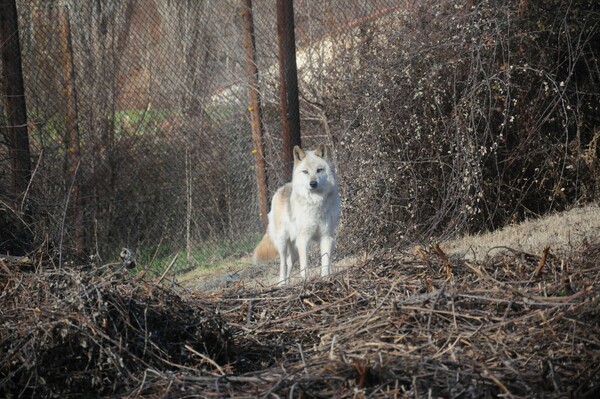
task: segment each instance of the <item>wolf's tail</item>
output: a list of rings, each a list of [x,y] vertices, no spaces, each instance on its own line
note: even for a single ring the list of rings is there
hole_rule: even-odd
[[[262,261],[266,261],[274,258],[278,256],[278,252],[274,244],[270,238],[268,234],[265,234],[260,242],[255,249],[253,255],[253,263],[257,264],[255,263]]]

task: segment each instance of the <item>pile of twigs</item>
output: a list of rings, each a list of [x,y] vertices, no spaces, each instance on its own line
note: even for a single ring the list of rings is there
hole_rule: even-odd
[[[217,293],[188,293],[179,288],[161,288],[143,280],[114,281],[63,270],[22,274],[2,270],[2,318],[0,347],[6,355],[0,362],[0,392],[80,393],[82,377],[98,376],[96,387],[101,394],[158,397],[179,397],[198,395],[204,397],[495,397],[595,397],[600,391],[600,245],[589,245],[568,256],[553,256],[552,252],[541,250],[539,255],[516,253],[477,263],[444,257],[442,251],[388,252],[327,278],[285,288],[247,291],[241,284]]]
[[[149,370],[190,370],[196,373],[204,373],[205,364],[213,362],[228,363],[230,336],[225,324],[209,307],[182,295],[181,290],[161,286],[151,282],[129,279],[120,271],[72,267],[55,268],[48,266],[23,271],[23,266],[0,261],[0,397],[37,397],[96,396],[135,391],[142,383]]]

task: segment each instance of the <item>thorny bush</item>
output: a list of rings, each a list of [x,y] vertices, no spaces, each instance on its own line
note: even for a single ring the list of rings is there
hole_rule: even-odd
[[[470,8],[464,1],[436,1],[412,2],[400,10],[363,28],[362,44],[347,51],[344,66],[330,75],[331,85],[325,107],[330,121],[337,123],[335,141],[346,201],[342,245],[363,248],[447,237],[454,234],[490,229],[596,198],[600,181],[598,150],[600,111],[598,97],[600,93],[600,5],[594,1],[569,1],[554,0],[546,2],[511,1],[507,2],[483,1]]]

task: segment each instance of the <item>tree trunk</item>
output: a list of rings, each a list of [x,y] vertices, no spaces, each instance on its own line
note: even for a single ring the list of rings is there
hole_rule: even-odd
[[[279,49],[280,91],[280,96],[282,119],[283,158],[285,175],[291,181],[293,162],[292,152],[294,145],[301,145],[300,122],[297,71],[296,57],[293,0],[277,0],[277,25]]]
[[[13,198],[15,205],[24,199],[31,175],[31,167],[26,105],[21,57],[16,0],[0,0],[0,50],[2,61],[2,70],[3,96],[5,100],[5,107],[7,123],[6,128],[11,165]],[[24,209],[25,213],[30,214],[27,205]]]
[[[268,212],[268,183],[266,170],[264,137],[264,129],[262,121],[262,107],[259,88],[259,74],[256,62],[254,28],[252,8],[252,0],[243,0],[243,5],[242,14],[244,25],[244,44],[246,55],[246,66],[248,82],[248,92],[250,104],[249,109],[251,117],[252,136],[254,145],[253,152],[255,156],[256,173],[259,201],[259,205],[260,217],[264,228],[267,228],[268,220],[267,216]]]
[[[65,137],[67,184],[71,184],[66,189],[70,189],[71,207],[71,219],[74,232],[74,249],[75,255],[79,256],[83,254],[84,246],[83,208],[82,206],[80,185],[76,175],[81,159],[77,103],[77,96],[75,84],[73,53],[68,9],[60,6],[59,13],[61,40],[61,44],[63,57],[64,79],[66,103],[66,133]]]

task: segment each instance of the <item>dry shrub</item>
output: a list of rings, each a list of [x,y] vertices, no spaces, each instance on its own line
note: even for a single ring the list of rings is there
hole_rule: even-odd
[[[342,236],[353,249],[374,247],[496,228],[511,222],[565,208],[571,204],[596,199],[599,179],[598,158],[600,71],[598,50],[600,46],[600,9],[596,1],[552,1],[546,2],[512,1],[508,2],[482,1],[470,9],[464,1],[441,1],[409,2],[400,10],[363,28],[364,39],[361,45],[346,52],[347,62],[333,73],[326,105],[329,120],[335,123],[337,151],[345,196],[345,221]]]
[[[13,210],[13,206],[4,201],[0,197],[0,254],[21,255],[33,249],[31,244],[32,240],[32,232],[24,220],[27,216],[23,217]]]
[[[251,156],[239,157],[239,153],[252,154],[249,150],[238,148],[237,137],[227,142],[229,130],[239,129],[239,122],[216,127],[215,123],[205,122],[201,131],[195,131],[193,124],[176,115],[157,112],[134,113],[135,118],[124,115],[116,128],[119,132],[109,139],[93,136],[86,143],[91,149],[83,157],[76,177],[80,188],[85,255],[98,254],[105,260],[110,260],[121,246],[127,246],[141,251],[154,246],[163,239],[164,245],[177,250],[188,239],[193,243],[206,244],[238,239],[255,230],[258,220],[248,218],[248,194],[235,188],[245,187],[254,183],[254,178],[248,166],[252,161]],[[61,241],[63,257],[74,255],[75,227],[71,218],[72,200],[67,194],[72,182],[65,180],[63,166],[64,150],[59,141],[65,126],[52,126],[56,131],[40,129],[33,132],[34,143],[46,136],[55,137],[38,150],[43,154],[40,170],[36,173],[29,196],[34,216],[30,228],[35,236],[32,241],[37,244],[48,240],[58,251]],[[0,231],[3,240],[13,242],[13,237]],[[186,225],[190,221],[190,237],[186,236]],[[171,135],[170,129],[178,129],[179,134]]]

